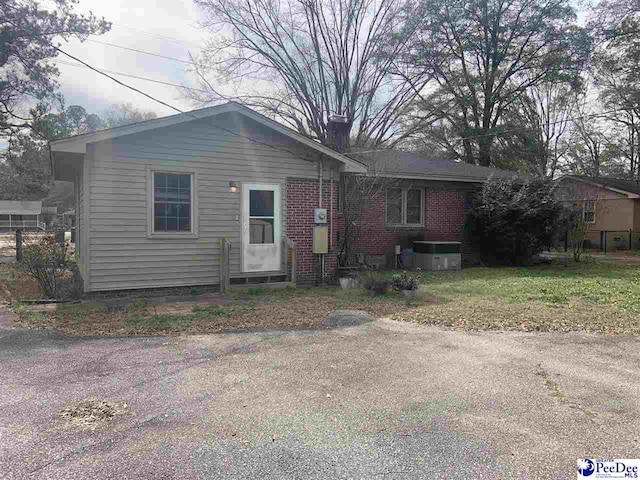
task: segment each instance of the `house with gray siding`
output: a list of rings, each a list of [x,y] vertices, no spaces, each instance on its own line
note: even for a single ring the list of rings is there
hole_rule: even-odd
[[[77,207],[77,256],[86,292],[208,285],[220,285],[223,241],[229,245],[230,276],[238,279],[278,277],[285,273],[284,241],[290,219],[288,213],[298,207],[287,204],[286,187],[288,178],[304,179],[314,183],[336,177],[342,172],[366,172],[362,164],[321,145],[241,105],[232,103],[51,142],[52,166],[56,180],[74,181]],[[313,217],[305,222],[311,226]]]
[[[52,167],[55,179],[74,182],[76,201],[76,253],[86,292],[193,287],[294,280],[301,284],[312,284],[335,270],[342,223],[339,205],[340,178],[347,174],[366,174],[372,159],[343,155],[233,101],[223,105],[57,140],[50,143]],[[395,191],[374,200],[380,207],[364,230],[361,248],[383,256],[391,251],[400,236],[456,240],[461,235],[465,200],[474,187],[497,171],[450,161],[432,163],[414,154],[411,158],[403,154],[393,158],[393,169],[385,174],[398,176],[405,183],[399,198]]]

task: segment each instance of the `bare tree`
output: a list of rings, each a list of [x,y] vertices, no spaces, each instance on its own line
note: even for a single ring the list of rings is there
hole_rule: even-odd
[[[374,156],[370,157],[365,157],[356,154],[352,154],[355,158],[368,164],[368,174],[355,174],[343,175],[341,189],[342,196],[340,200],[344,225],[339,237],[337,260],[340,267],[352,266],[355,262],[355,245],[362,232],[360,228],[363,213],[376,205],[376,198],[386,193],[386,189],[400,185],[400,181],[388,175],[390,166],[388,162]]]
[[[347,116],[352,131],[347,132],[347,144],[375,146],[395,144],[410,135],[418,126],[412,124],[409,131],[403,129],[404,123],[398,121],[416,96],[430,80],[426,73],[411,66],[399,69],[395,62],[405,51],[409,37],[397,34],[408,27],[402,1],[385,0],[194,0],[207,17],[204,23],[214,35],[207,49],[197,61],[195,72],[203,89],[210,93],[184,91],[192,99],[203,104],[230,99],[238,101],[285,122],[298,131],[328,145],[333,145],[334,141],[327,126],[328,116],[334,114]],[[227,95],[221,91],[232,86],[235,94]]]
[[[589,54],[590,46],[588,35],[575,24],[575,11],[568,0],[503,1],[499,0],[424,0],[414,15],[422,21],[412,37],[412,60],[434,75],[439,87],[434,95],[447,98],[457,107],[444,116],[451,124],[462,144],[464,161],[487,166],[492,163],[491,152],[495,137],[501,133],[503,117],[514,102],[530,88],[548,82],[569,81],[578,74]]]
[[[576,108],[576,100],[579,90],[565,83],[555,83],[549,82],[528,88],[513,104],[505,116],[503,133],[496,137],[496,147],[494,154],[494,164],[502,166],[506,162],[520,162],[521,168],[536,176],[553,178],[570,147],[569,136],[572,125],[572,116]]]

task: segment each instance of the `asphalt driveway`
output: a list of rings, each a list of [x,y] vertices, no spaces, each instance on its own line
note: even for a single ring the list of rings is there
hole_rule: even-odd
[[[577,457],[640,458],[640,339],[570,334],[464,333],[380,320],[358,326],[318,332],[256,333],[160,338],[69,339],[42,332],[0,329],[0,478],[58,479],[307,478],[315,479],[504,478],[575,478]],[[65,425],[58,412],[82,400],[93,399],[127,403],[129,412],[92,431]]]

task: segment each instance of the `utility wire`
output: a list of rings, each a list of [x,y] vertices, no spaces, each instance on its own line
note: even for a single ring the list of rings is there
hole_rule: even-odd
[[[133,48],[106,42],[96,40],[88,39],[87,42],[89,42],[103,45],[117,48],[142,54],[156,57],[186,64],[197,66],[195,62],[180,59],[155,53],[145,51]]]
[[[98,70],[115,75],[127,77],[145,81],[159,84],[169,86],[180,88],[201,93],[210,93],[208,90],[200,89],[163,81],[147,77],[143,77],[131,74],[106,69],[102,68],[97,68],[94,70]],[[58,64],[82,68],[87,69],[91,69],[85,65],[66,61],[65,60],[55,59],[54,61]]]
[[[570,122],[574,123],[580,120],[594,118],[605,117],[610,114],[618,113],[619,111],[624,109],[620,108],[601,112],[598,113],[581,115],[576,117],[572,117],[561,120],[551,122],[544,124],[549,126],[563,123]],[[509,129],[493,133],[477,134],[465,136],[458,139],[459,142],[464,140],[502,135],[508,133],[523,132],[532,130],[531,128],[525,127],[521,127],[517,128]]]
[[[128,25],[117,22],[115,23],[112,22],[115,28],[121,28],[139,33],[147,36],[169,41],[180,43],[193,48],[202,50],[207,48],[206,46],[194,44],[177,38],[160,35],[152,33],[151,32],[132,27]]]
[[[131,86],[96,68],[76,57],[64,51],[50,42],[47,42],[50,46],[60,53],[84,65],[88,68],[108,78],[116,83],[144,96],[182,114],[184,114],[197,120],[203,120],[203,118],[196,116],[190,112],[186,112],[176,107],[156,98],[141,90]],[[304,157],[298,153],[293,152],[285,148],[279,147],[272,144],[266,143],[214,124],[209,124],[213,127],[226,132],[230,134],[250,141],[254,143],[268,147],[275,150],[287,153],[292,156],[305,159],[311,161],[315,161],[318,159],[313,159],[308,157]]]

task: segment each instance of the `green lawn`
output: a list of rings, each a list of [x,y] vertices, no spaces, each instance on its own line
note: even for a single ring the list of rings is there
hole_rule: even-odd
[[[198,296],[192,297],[193,304],[148,304],[143,298],[119,310],[108,309],[102,304],[59,305],[55,311],[38,311],[36,307],[16,303],[12,307],[19,318],[18,326],[53,328],[72,335],[133,335],[179,333],[211,333],[229,330],[276,328],[324,328],[329,314],[337,309],[366,310],[373,318],[388,317],[396,320],[468,330],[554,331],[559,332],[579,331],[612,335],[640,335],[640,266],[590,262],[566,265],[559,263],[522,268],[497,268],[475,267],[456,272],[430,272],[414,273],[422,278],[417,297],[407,298],[391,290],[385,295],[372,297],[363,289],[343,289],[332,287],[270,289],[259,287],[230,291],[223,305],[198,305]],[[394,272],[375,272],[368,275],[390,278]]]
[[[551,304],[568,304],[571,299],[578,299],[590,303],[608,306],[620,312],[640,312],[640,266],[593,263],[543,265],[526,268],[496,268],[476,267],[457,272],[424,273],[423,291],[449,300],[459,296],[483,296],[498,297],[509,303],[524,303],[535,301]]]

